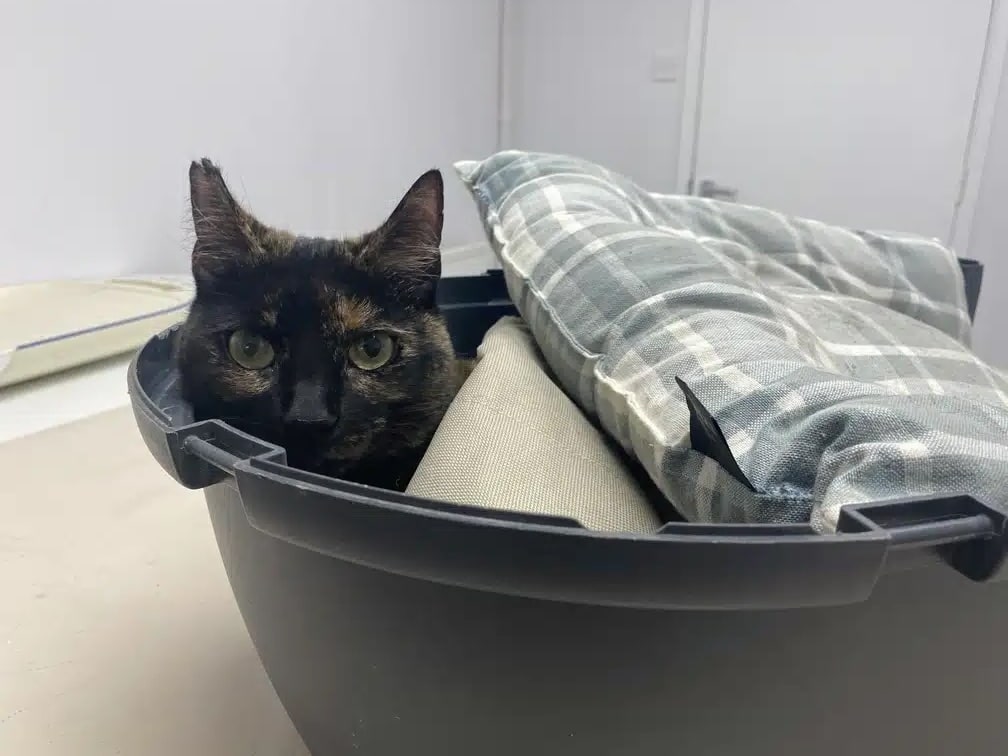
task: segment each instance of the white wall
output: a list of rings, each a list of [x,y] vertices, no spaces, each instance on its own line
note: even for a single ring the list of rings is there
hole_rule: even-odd
[[[48,277],[183,271],[189,266],[186,169],[191,158],[207,154],[222,163],[236,190],[264,219],[307,233],[354,233],[380,221],[413,178],[433,163],[448,173],[453,159],[485,156],[495,149],[497,108],[497,0],[158,0],[136,4],[127,0],[0,2],[0,283]],[[689,0],[509,0],[508,146],[582,154],[624,172],[656,191],[674,191],[683,81],[653,82],[652,59],[658,50],[685,60]],[[975,338],[979,353],[1008,366],[1008,342],[998,328],[1008,313],[1008,251],[1008,84],[1002,89],[969,252],[988,265]],[[477,243],[484,238],[470,200],[449,174],[445,245]],[[478,270],[489,258],[480,255],[469,267]]]
[[[683,65],[685,60],[690,0],[507,0],[510,49],[506,57],[511,111],[506,126],[507,146],[525,149],[567,153],[589,158],[630,176],[649,190],[674,192],[679,142]],[[655,52],[672,54],[680,72],[675,82],[653,81],[652,65]]]
[[[978,354],[999,367],[1008,368],[1008,337],[1005,326],[1008,321],[1008,58],[1004,68],[978,197],[971,230],[968,256],[981,260],[985,264],[984,278],[974,330],[974,348]]]
[[[714,0],[710,3],[696,178],[737,188],[739,201],[854,228],[891,229],[947,238],[952,223],[989,20],[990,0],[851,0],[828,2],[801,0]]]
[[[496,148],[497,0],[158,0],[148,1],[8,0],[0,10],[0,281],[187,269],[187,169],[191,158],[207,155],[221,163],[234,188],[264,220],[310,234],[356,233],[380,222],[416,176],[434,164],[447,172],[456,158],[485,156]],[[445,245],[479,241],[483,236],[471,201],[448,175]]]

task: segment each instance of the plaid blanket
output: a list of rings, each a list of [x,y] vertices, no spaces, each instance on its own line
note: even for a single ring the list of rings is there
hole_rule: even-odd
[[[510,293],[564,389],[641,463],[670,502],[688,519],[715,522],[810,522],[821,531],[833,530],[843,505],[903,497],[963,493],[1008,508],[1008,380],[968,350],[970,328],[960,271],[954,254],[936,241],[909,235],[852,231],[759,208],[693,197],[653,195],[599,166],[573,158],[511,151],[455,167],[477,201],[490,240],[502,263]],[[728,461],[698,444],[683,391],[694,394],[697,410],[716,422]]]

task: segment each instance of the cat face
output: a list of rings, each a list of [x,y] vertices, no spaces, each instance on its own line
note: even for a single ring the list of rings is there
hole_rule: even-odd
[[[180,331],[177,355],[184,397],[193,405],[197,419],[219,418],[251,434],[285,447],[291,466],[352,478],[354,468],[381,466],[381,460],[417,454],[427,444],[457,388],[455,359],[446,328],[434,302],[439,274],[443,195],[440,173],[432,171],[419,178],[382,226],[356,239],[332,240],[300,237],[265,226],[236,203],[215,166],[205,160],[190,168],[191,196],[196,237],[192,260],[197,292],[189,316]]]

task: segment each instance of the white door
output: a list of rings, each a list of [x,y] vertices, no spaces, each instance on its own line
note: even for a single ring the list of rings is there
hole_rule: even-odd
[[[959,193],[991,8],[990,0],[709,0],[692,168],[692,191],[711,196],[736,196],[738,201],[857,228],[912,231],[948,240]]]

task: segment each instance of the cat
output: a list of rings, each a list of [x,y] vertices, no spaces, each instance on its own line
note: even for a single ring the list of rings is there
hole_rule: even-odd
[[[285,448],[290,466],[367,485],[404,490],[464,376],[435,297],[441,272],[440,247],[443,219],[443,184],[440,172],[434,169],[420,176],[380,227],[355,238],[328,239],[299,236],[262,224],[235,200],[216,165],[205,158],[189,167],[190,196],[196,237],[191,260],[197,294],[177,337],[176,357],[183,397],[192,405],[196,419],[218,418],[245,432]]]

